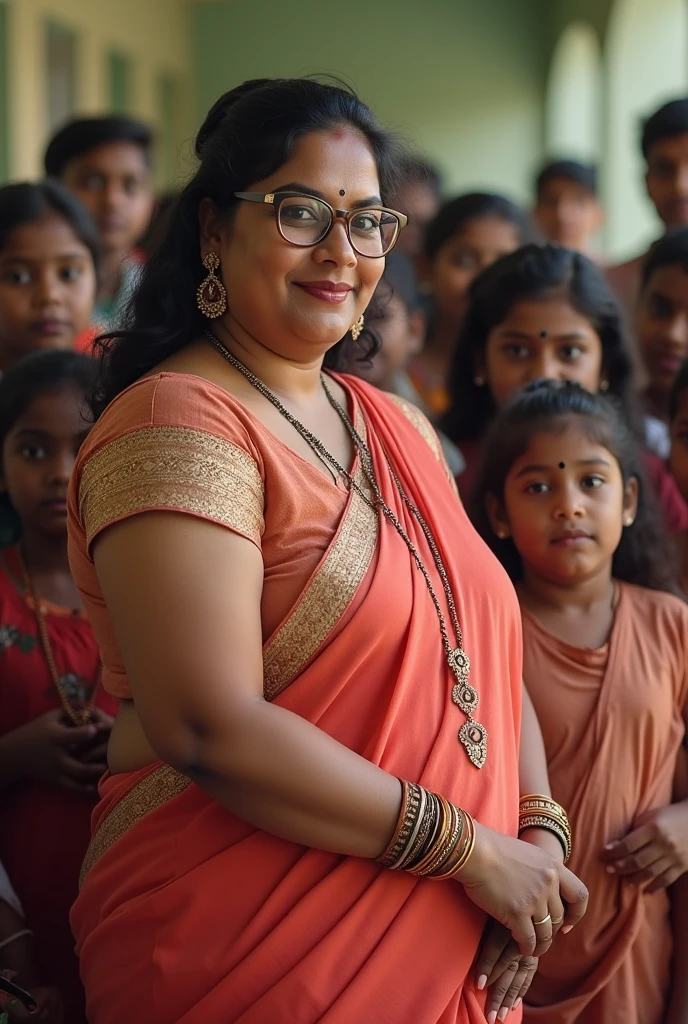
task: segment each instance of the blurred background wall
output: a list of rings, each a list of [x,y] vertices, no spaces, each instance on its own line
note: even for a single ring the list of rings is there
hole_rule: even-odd
[[[163,188],[179,182],[190,169],[190,138],[208,108],[221,92],[249,77],[329,72],[341,76],[357,88],[385,122],[393,124],[440,166],[449,191],[476,187],[497,189],[529,201],[533,168],[548,154],[597,159],[608,217],[603,246],[612,257],[623,256],[656,234],[657,226],[644,197],[637,143],[640,118],[671,95],[688,93],[688,0],[350,0],[341,6],[306,0],[39,0],[0,0],[0,174],[4,179],[31,176],[40,170],[40,155],[51,128],[74,112],[126,111],[152,122],[158,137],[158,179]]]

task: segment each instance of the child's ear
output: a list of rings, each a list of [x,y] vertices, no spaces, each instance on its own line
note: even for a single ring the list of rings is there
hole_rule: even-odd
[[[626,484],[624,489],[623,510],[623,525],[626,527],[631,526],[637,515],[638,508],[639,488],[637,477],[631,477]]]
[[[501,502],[491,493],[487,493],[485,500],[485,504],[486,510],[490,524],[495,535],[501,540],[505,539],[511,535],[511,531],[506,512]]]

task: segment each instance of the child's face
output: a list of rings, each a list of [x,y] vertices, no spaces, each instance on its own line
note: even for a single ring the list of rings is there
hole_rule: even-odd
[[[608,571],[612,557],[620,541],[625,515],[635,516],[637,504],[637,483],[631,480],[625,488],[618,461],[607,449],[589,439],[573,418],[560,424],[560,429],[533,435],[526,450],[514,463],[505,482],[503,506],[490,495],[488,507],[494,531],[511,537],[522,559],[525,571],[551,583],[565,586],[592,578],[602,571]]]
[[[71,161],[63,172],[62,183],[80,199],[89,211],[97,226],[106,252],[124,255],[134,247],[147,228],[152,214],[153,205],[152,176],[144,152],[140,146],[125,141],[99,146]]]
[[[455,325],[457,335],[466,312],[468,291],[475,277],[498,259],[516,250],[521,243],[516,227],[502,218],[490,216],[469,220],[454,237],[446,243],[434,258],[428,272],[428,279],[437,313],[444,322]]]
[[[88,327],[95,299],[96,281],[92,256],[88,248],[80,241],[66,220],[52,212],[41,220],[22,225],[10,233],[0,253],[0,369],[6,369],[24,355],[37,350],[71,348],[76,337]]]
[[[648,376],[650,390],[658,395],[668,398],[676,376],[683,362],[688,356],[688,276],[680,265],[668,265],[660,268],[652,275],[640,297],[637,318],[637,334],[639,347]]]
[[[671,425],[671,448],[669,460],[670,470],[685,501],[688,502],[688,390],[684,390],[680,395],[676,414]]]
[[[648,155],[646,177],[646,185],[649,196],[656,208],[658,215],[668,229],[688,224],[688,132],[672,137],[659,140],[652,145]]]
[[[22,523],[23,530],[29,529],[44,536],[66,535],[67,521],[67,489],[78,451],[88,431],[88,424],[83,415],[84,396],[69,384],[56,391],[37,395],[5,437],[2,449],[2,472],[0,486],[7,494]]]
[[[513,305],[504,320],[490,331],[483,359],[476,367],[476,374],[484,378],[498,408],[502,408],[527,384],[536,379],[570,380],[578,383],[591,392],[599,391],[602,375],[603,350],[600,338],[588,319],[574,309],[564,297],[553,297],[524,300]]]
[[[380,347],[369,363],[361,362],[354,364],[351,371],[375,386],[392,388],[394,375],[406,369],[410,361],[422,348],[424,328],[424,317],[419,313],[409,313],[405,304],[397,295],[393,294],[385,302],[383,318],[375,323],[375,328],[380,338]]]
[[[534,216],[548,240],[580,251],[586,251],[592,238],[601,228],[603,219],[601,207],[594,195],[580,184],[560,177],[546,183],[539,194]]]

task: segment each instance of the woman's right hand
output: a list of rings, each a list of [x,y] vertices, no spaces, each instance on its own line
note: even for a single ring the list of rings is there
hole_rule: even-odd
[[[94,793],[104,769],[103,765],[87,763],[80,759],[78,749],[95,738],[98,730],[97,725],[72,726],[65,723],[62,711],[57,709],[45,713],[27,723],[15,732],[13,739],[20,756],[25,776],[58,784],[73,791]]]
[[[493,831],[475,822],[476,838],[474,851],[468,863],[456,878],[463,886],[469,898],[489,915],[507,928],[524,956],[540,956],[548,950],[557,931],[568,932],[581,920],[587,910],[588,892],[582,882],[555,857],[533,845]]]

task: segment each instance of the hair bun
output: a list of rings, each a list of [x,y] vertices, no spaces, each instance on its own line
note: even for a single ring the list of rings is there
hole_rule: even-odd
[[[213,105],[207,115],[196,137],[195,144],[195,153],[200,160],[206,144],[220,126],[231,107],[244,98],[249,93],[270,83],[271,79],[264,78],[248,80],[222,95]]]

